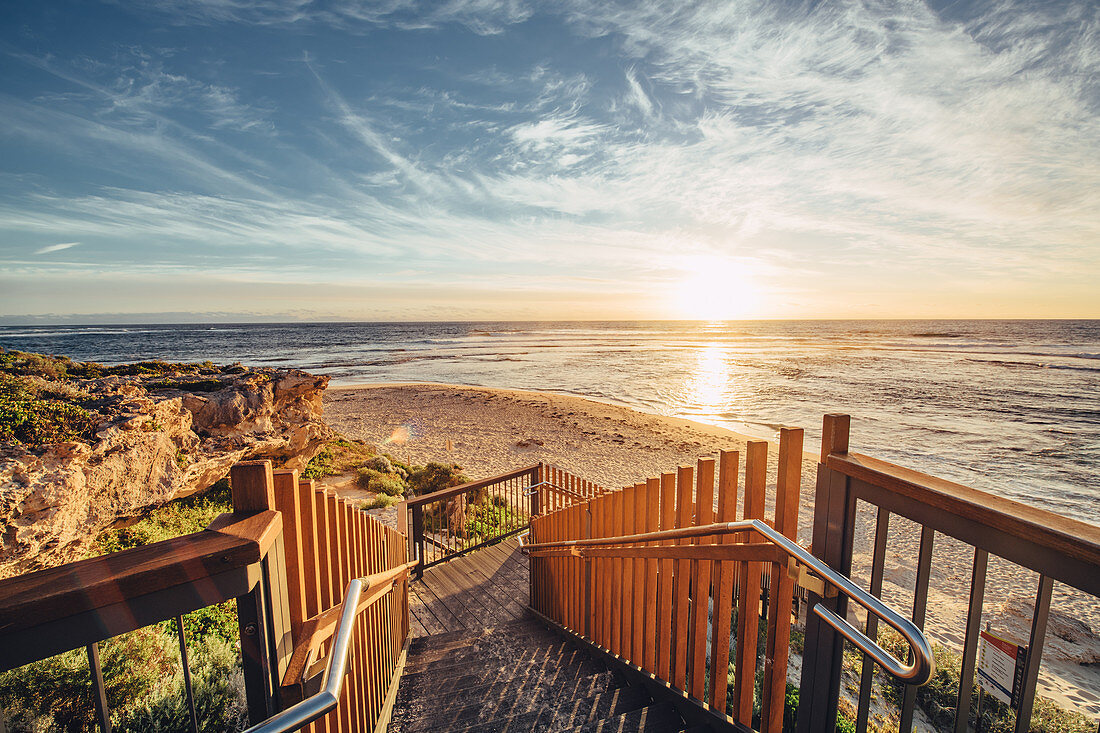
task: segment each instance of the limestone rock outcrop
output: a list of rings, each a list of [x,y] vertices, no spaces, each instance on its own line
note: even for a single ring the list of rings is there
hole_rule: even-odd
[[[87,393],[98,422],[92,442],[63,442],[31,449],[19,444],[0,445],[0,578],[79,559],[100,530],[155,506],[201,491],[226,475],[235,462],[266,457],[287,468],[302,468],[321,448],[330,432],[321,420],[323,391],[329,378],[289,369],[248,369],[233,367],[201,376],[115,376],[71,381],[74,387]]]

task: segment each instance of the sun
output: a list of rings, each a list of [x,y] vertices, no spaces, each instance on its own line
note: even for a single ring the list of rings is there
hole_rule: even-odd
[[[760,296],[753,274],[743,263],[719,258],[699,258],[691,261],[682,279],[674,285],[673,298],[675,308],[679,317],[694,320],[732,320],[748,318],[757,312]]]

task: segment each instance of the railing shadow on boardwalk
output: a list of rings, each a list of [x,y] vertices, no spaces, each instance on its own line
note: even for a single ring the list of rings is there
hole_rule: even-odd
[[[484,628],[524,618],[528,616],[529,594],[528,558],[520,550],[519,542],[514,538],[506,538],[496,543],[484,546],[478,551],[426,569],[421,578],[410,582],[410,622],[414,637]]]

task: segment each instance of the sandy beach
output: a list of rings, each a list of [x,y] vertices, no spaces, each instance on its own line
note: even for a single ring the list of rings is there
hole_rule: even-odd
[[[383,447],[395,457],[414,463],[433,461],[458,463],[471,478],[487,477],[541,461],[557,465],[609,488],[619,488],[716,454],[721,450],[744,450],[747,437],[724,429],[682,419],[654,415],[570,395],[433,384],[380,384],[329,388],[325,396],[325,420],[339,432]],[[1039,693],[1090,716],[1100,715],[1100,640],[1090,632],[1100,629],[1100,608],[1095,598],[1056,584]],[[973,549],[961,543],[938,535],[934,553],[927,626],[930,638],[960,650],[966,614]],[[991,558],[983,620],[1024,643],[1038,575]],[[892,519],[883,592],[884,599],[902,610],[910,608],[919,531],[904,519]],[[866,507],[858,515],[853,574],[865,583],[869,565],[874,513]],[[807,453],[803,465],[799,542],[808,545],[817,458]],[[773,506],[775,448],[770,451],[768,514]],[[410,439],[406,443],[386,442],[401,426],[409,429]]]

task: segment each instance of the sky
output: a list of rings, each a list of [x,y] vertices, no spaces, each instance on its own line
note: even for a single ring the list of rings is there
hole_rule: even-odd
[[[491,319],[1100,317],[1100,3],[988,1],[716,2],[460,0],[117,0],[6,1],[0,9],[0,318],[9,323],[28,318],[141,319],[472,320]]]

